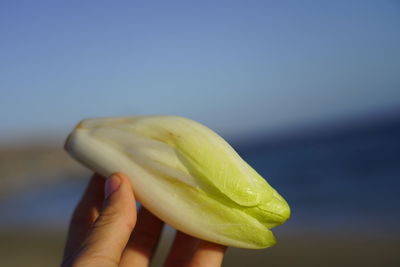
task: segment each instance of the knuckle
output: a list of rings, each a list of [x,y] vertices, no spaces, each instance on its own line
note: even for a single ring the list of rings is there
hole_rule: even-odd
[[[136,223],[136,219],[133,212],[120,212],[116,210],[112,209],[108,210],[106,210],[102,213],[100,215],[98,219],[95,224],[95,227],[103,227],[111,224],[116,222],[117,223],[121,224],[126,225],[127,228],[132,229],[133,229]]]
[[[94,227],[103,227],[112,224],[117,218],[116,214],[114,213],[104,212],[99,216],[94,225]]]

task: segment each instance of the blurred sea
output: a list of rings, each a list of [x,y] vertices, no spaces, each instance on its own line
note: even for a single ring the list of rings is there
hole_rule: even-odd
[[[399,210],[400,202],[400,119],[392,119],[362,126],[335,128],[313,133],[266,139],[258,138],[253,142],[239,142],[232,144],[242,156],[285,197],[292,209],[292,216],[288,223],[276,229],[283,232],[304,230],[321,231],[366,231],[399,232],[400,214]],[[74,179],[60,178],[60,182],[45,184],[33,190],[18,192],[3,199],[0,203],[0,214],[7,215],[0,218],[0,227],[49,227],[62,229],[66,227],[74,206],[77,202],[87,182],[89,173],[83,172],[75,175]],[[48,179],[57,180],[54,176]],[[66,172],[63,176],[70,175]]]
[[[326,129],[322,132],[299,136],[291,139],[282,139],[239,148],[239,151],[255,169],[259,171],[288,201],[292,209],[292,217],[285,226],[297,230],[331,230],[370,231],[395,232],[400,233],[400,119],[396,118],[373,124],[351,126],[344,128]]]

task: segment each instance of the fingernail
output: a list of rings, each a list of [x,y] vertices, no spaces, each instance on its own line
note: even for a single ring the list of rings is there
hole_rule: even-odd
[[[121,183],[121,180],[119,176],[114,174],[113,174],[106,180],[105,185],[105,199],[106,199],[114,192],[118,189]]]

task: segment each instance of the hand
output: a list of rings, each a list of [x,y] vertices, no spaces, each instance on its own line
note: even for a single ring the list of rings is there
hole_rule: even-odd
[[[97,174],[93,176],[83,196],[75,210],[71,220],[62,266],[67,267],[71,266],[76,267],[91,266],[102,267],[129,266],[140,267],[149,265],[154,252],[157,246],[164,223],[142,207],[137,216],[136,211],[135,198],[128,177],[118,172],[106,180]],[[207,266],[212,267],[221,265],[225,248],[224,246],[197,239],[177,231],[176,236],[164,266],[172,266],[176,267],[183,266]]]

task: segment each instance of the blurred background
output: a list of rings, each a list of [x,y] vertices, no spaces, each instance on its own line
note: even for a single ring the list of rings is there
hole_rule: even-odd
[[[62,147],[67,134],[80,119],[91,117],[138,115],[145,114],[174,114],[200,121],[219,133],[264,177],[287,199],[292,208],[292,218],[284,225],[275,229],[278,243],[275,247],[256,251],[229,248],[223,266],[400,266],[400,195],[400,1],[95,1],[0,1],[0,266],[57,266],[60,261],[69,218],[90,176],[90,172],[68,157]],[[174,232],[167,227],[153,265],[160,266]]]

